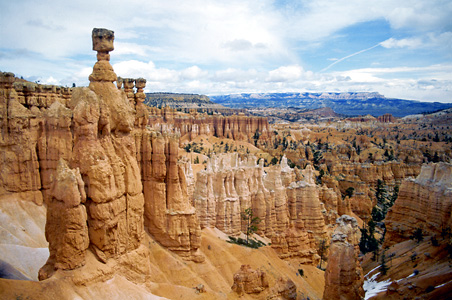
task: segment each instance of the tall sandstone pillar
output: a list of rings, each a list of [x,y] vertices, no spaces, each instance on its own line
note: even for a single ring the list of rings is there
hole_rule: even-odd
[[[359,250],[359,242],[361,235],[356,219],[347,215],[344,215],[337,219],[338,226],[333,233],[329,250],[328,263],[325,273],[325,287],[323,297],[324,300],[357,300],[364,299],[363,280],[363,272],[358,260]]]

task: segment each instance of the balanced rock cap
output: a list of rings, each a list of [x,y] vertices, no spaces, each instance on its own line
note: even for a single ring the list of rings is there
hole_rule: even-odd
[[[103,28],[93,28],[92,32],[93,50],[96,51],[106,52],[113,51],[114,49],[114,31]]]

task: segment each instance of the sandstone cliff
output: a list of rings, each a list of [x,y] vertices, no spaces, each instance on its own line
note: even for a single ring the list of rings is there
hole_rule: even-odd
[[[34,106],[28,109],[19,102],[18,94],[13,85],[15,78],[13,73],[0,73],[0,133],[1,159],[2,171],[0,174],[0,197],[10,193],[20,193],[23,199],[31,199],[37,203],[42,205],[41,182],[38,154],[36,148],[39,136],[42,114],[38,107]]]
[[[73,170],[69,169],[65,161],[61,159],[58,164],[56,175],[50,193],[50,198],[47,204],[46,238],[49,243],[49,248],[50,256],[45,267],[40,270],[39,275],[40,280],[50,277],[55,269],[71,270],[84,265],[86,261],[86,252],[89,245],[89,241],[87,221],[87,213],[85,205],[86,197],[84,186],[79,169]]]
[[[200,245],[200,228],[194,207],[190,204],[184,167],[178,163],[178,135],[172,134],[159,133],[144,129],[136,131],[136,137],[141,138],[140,152],[139,152],[145,201],[144,210],[145,225],[149,231],[162,245],[188,259],[202,261],[203,257],[197,251]]]
[[[284,193],[279,193],[275,203],[275,190],[272,194],[264,185],[264,173],[263,165],[257,165],[255,157],[250,156],[241,161],[236,153],[211,157],[208,162],[206,170],[198,172],[194,195],[194,204],[202,227],[216,227],[226,233],[236,235],[241,231],[245,231],[245,223],[241,218],[241,213],[248,208],[253,208],[254,216],[260,217],[258,232],[271,236],[274,229],[287,227],[287,215],[284,211],[286,202]],[[273,182],[275,189],[281,189],[281,180]],[[277,218],[277,209],[279,214]]]
[[[390,246],[407,239],[412,235],[415,230],[419,228],[427,235],[439,235],[442,229],[452,227],[452,221],[451,213],[452,209],[452,165],[448,163],[431,163],[433,164],[423,165],[419,176],[415,179],[405,179],[400,187],[398,198],[395,203],[389,211],[385,221],[387,231],[384,246]]]
[[[246,116],[242,114],[230,116],[214,115],[203,114],[193,111],[189,114],[181,113],[170,107],[165,107],[161,109],[150,107],[148,124],[152,129],[161,130],[162,128],[180,132],[181,136],[181,140],[186,140],[190,141],[200,135],[213,136],[221,138],[228,138],[241,141],[246,141],[254,143],[255,139],[259,139],[262,142],[269,139],[270,135],[268,120],[263,117]]]

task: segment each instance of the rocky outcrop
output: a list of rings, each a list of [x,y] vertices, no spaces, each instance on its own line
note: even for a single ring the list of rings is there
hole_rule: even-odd
[[[259,269],[254,270],[248,265],[242,265],[239,271],[235,273],[233,277],[234,283],[231,289],[240,296],[244,294],[256,294],[260,293],[269,287],[269,283],[268,282],[266,273]]]
[[[363,280],[363,272],[358,260],[359,248],[358,246],[361,234],[356,219],[344,215],[337,219],[337,226],[331,238],[331,244],[329,248],[328,263],[325,273],[325,287],[323,297],[324,300],[345,299],[364,299]]]
[[[172,134],[164,134],[147,130],[141,131],[141,168],[145,201],[144,211],[145,225],[156,240],[169,249],[177,253],[186,259],[197,261],[203,261],[203,257],[198,251],[201,241],[201,235],[200,228],[194,207],[191,205],[187,189],[187,181],[185,175],[185,167],[178,163],[178,135]]]
[[[287,188],[288,200],[288,205],[290,220],[294,223],[296,228],[308,231],[312,233],[316,239],[326,239],[326,231],[324,218],[322,212],[323,208],[319,199],[319,190],[314,182],[313,169],[311,165],[308,165],[304,171],[305,181],[294,182]]]
[[[293,300],[297,299],[297,290],[296,286],[292,280],[288,279],[284,279],[280,277],[274,286],[270,289],[269,296],[266,296],[268,300],[272,299],[279,300]]]
[[[14,74],[10,73],[0,73],[0,145],[1,149],[0,156],[0,161],[2,170],[0,173],[0,197],[9,194],[14,193],[19,195],[24,199],[31,200],[38,204],[42,204],[41,183],[41,178],[39,170],[39,160],[37,150],[37,145],[42,124],[42,112],[36,107],[29,109],[20,103],[18,94],[13,84],[15,80]]]
[[[396,119],[392,114],[388,113],[385,114],[377,117],[378,122],[388,123],[392,123],[396,121]]]
[[[70,270],[85,265],[86,252],[89,245],[89,240],[87,222],[87,213],[85,205],[86,197],[84,186],[79,169],[71,170],[63,159],[60,159],[52,186],[50,192],[50,198],[47,204],[46,238],[49,243],[49,248],[50,256],[45,266],[39,272],[39,280],[46,279],[51,276],[56,269]]]
[[[304,181],[292,182],[286,190],[287,198],[288,215],[290,223],[290,227],[285,231],[280,231],[276,234],[272,236],[272,248],[276,250],[280,257],[284,258],[293,257],[298,257],[304,263],[308,263],[316,264],[319,259],[317,254],[316,246],[320,240],[328,240],[323,211],[324,211],[323,205],[319,200],[319,188],[314,184],[313,169],[309,164],[303,172]]]
[[[132,255],[140,247],[144,234],[144,219],[149,230],[155,239],[169,249],[188,259],[202,262],[202,256],[197,254],[200,243],[200,229],[195,212],[188,198],[184,167],[178,163],[179,134],[166,135],[147,128],[148,112],[143,103],[145,96],[143,91],[146,81],[140,78],[123,80],[114,86],[117,77],[109,62],[114,40],[113,32],[105,29],[93,29],[93,48],[97,53],[97,61],[90,76],[90,87],[67,90],[51,87],[46,94],[39,86],[17,83],[13,74],[3,72],[0,77],[1,156],[2,172],[0,176],[0,196],[14,193],[41,204],[45,201],[48,208],[46,233],[51,255],[45,266],[41,269],[40,279],[48,278],[58,269],[69,270],[84,266],[87,251],[92,251],[101,262],[106,263],[112,258],[122,262],[124,255]],[[60,97],[54,96],[62,91],[67,91]]]
[[[418,165],[408,165],[404,163],[393,161],[381,163],[376,163],[372,164],[368,163],[355,163],[351,164],[347,163],[339,163],[332,161],[328,167],[332,176],[340,176],[353,179],[356,175],[360,180],[373,187],[375,187],[378,179],[385,181],[389,185],[394,185],[401,182],[404,178],[418,175],[420,170]]]
[[[258,217],[261,221],[258,225],[258,233],[271,237],[278,233],[284,232],[288,228],[289,220],[287,196],[281,178],[281,166],[273,166],[264,171],[262,162],[258,165],[254,156],[248,156],[244,160],[240,160],[237,153],[232,154],[216,156],[208,161],[206,170],[198,172],[193,201],[202,227],[215,227],[229,234],[238,235],[241,231],[246,232],[246,222],[241,218],[241,214],[248,208],[252,208],[254,217]],[[290,173],[286,169],[284,173]]]
[[[74,94],[69,106],[73,110],[74,134],[73,159],[72,165],[79,168],[83,179],[87,185],[87,192],[88,222],[91,248],[96,254],[100,260],[105,262],[108,258],[117,256],[138,248],[144,233],[143,224],[143,209],[144,201],[139,168],[135,155],[135,149],[134,140],[131,134],[134,122],[134,112],[123,92],[119,91],[113,83],[117,78],[109,62],[109,51],[113,50],[113,32],[102,29],[93,29],[93,49],[98,52],[98,61],[93,68],[93,72],[90,76],[90,87],[79,89]]]
[[[423,165],[419,176],[415,179],[405,179],[400,187],[398,197],[395,203],[389,211],[385,221],[387,231],[386,233],[384,246],[390,246],[400,242],[409,238],[417,228],[422,230],[424,234],[433,235],[439,235],[442,229],[447,228],[452,226],[452,219],[451,215],[452,207],[452,165],[449,163],[432,163],[427,165]]]
[[[401,184],[402,180],[407,177],[416,176],[420,170],[418,165],[411,165],[395,161],[374,163],[337,163],[337,155],[331,155],[326,163],[330,174],[329,176],[325,176],[321,179],[327,186],[334,189],[338,195],[345,195],[348,188],[354,188],[353,197],[344,199],[345,203],[340,203],[343,209],[346,209],[349,204],[351,211],[364,220],[369,217],[376,202],[374,191],[377,185],[378,180],[382,180],[389,189]],[[338,214],[346,214],[350,212],[343,211]]]
[[[333,216],[335,211],[339,216],[345,214],[350,215],[352,212],[350,200],[348,197],[342,198],[338,180],[328,175],[322,176],[322,187],[320,191],[320,198],[321,202],[325,204],[325,208],[329,214],[333,214]],[[335,225],[337,217],[330,221],[326,223]]]
[[[255,216],[260,218],[259,228],[259,232],[265,232],[269,234],[276,226],[276,208],[274,198],[269,191],[265,188],[263,179],[264,175],[263,165],[256,165],[256,157],[250,156],[243,161],[238,158],[238,153],[234,153],[211,157],[208,162],[206,170],[198,172],[194,193],[194,205],[200,221],[201,227],[216,227],[229,234],[237,235],[241,231],[246,231],[246,226],[245,221],[241,219],[241,213],[248,208],[252,208]]]
[[[271,239],[272,244],[272,248],[277,252],[279,257],[284,259],[289,258],[295,257],[299,260],[301,264],[310,264],[315,265],[319,262],[320,258],[317,254],[316,241],[312,233],[307,231],[301,230],[296,228],[294,224],[291,224],[288,229],[282,232],[278,232],[273,235]]]

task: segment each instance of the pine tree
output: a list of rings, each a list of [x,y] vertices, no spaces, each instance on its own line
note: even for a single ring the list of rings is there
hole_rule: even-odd
[[[249,235],[250,235],[257,231],[258,229],[257,225],[261,222],[260,218],[256,217],[253,216],[253,212],[252,208],[248,208],[241,214],[242,220],[246,221],[246,243],[249,244]]]

